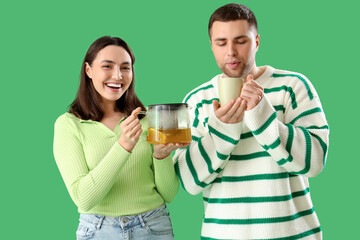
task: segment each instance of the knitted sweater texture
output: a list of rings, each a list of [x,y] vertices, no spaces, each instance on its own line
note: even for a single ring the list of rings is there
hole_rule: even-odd
[[[278,70],[266,65],[266,71],[256,80],[264,89],[264,96],[257,106],[250,111],[246,111],[242,122],[234,124],[226,124],[216,118],[211,100],[218,100],[218,82],[219,75],[190,92],[183,101],[193,107],[191,114],[193,142],[186,148],[177,150],[174,157],[176,171],[185,190],[192,194],[203,193],[205,213],[202,228],[201,239],[322,239],[321,228],[310,197],[308,177],[313,177],[319,174],[324,167],[328,148],[329,128],[317,93],[307,78],[300,73]]]
[[[147,117],[141,120],[143,132],[132,153],[127,152],[118,142],[121,132],[120,121],[113,131],[108,128],[100,122],[88,120],[82,120],[69,113],[65,113],[58,118],[55,124],[54,145],[54,156],[66,186],[80,213],[89,213],[115,217],[137,214],[151,210],[166,202],[170,202],[174,199],[179,187],[179,181],[174,170],[172,157],[170,156],[162,160],[158,160],[152,157],[153,149],[151,145],[146,142],[147,130]]]

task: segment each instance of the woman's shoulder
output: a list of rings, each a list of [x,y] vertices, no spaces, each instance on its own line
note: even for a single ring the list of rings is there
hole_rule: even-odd
[[[56,121],[80,121],[82,120],[73,114],[69,112],[66,112],[64,113],[58,117]]]
[[[83,120],[77,117],[74,114],[67,112],[58,117],[55,122],[55,126],[64,125],[68,125],[66,126],[73,125],[71,126],[77,125]]]

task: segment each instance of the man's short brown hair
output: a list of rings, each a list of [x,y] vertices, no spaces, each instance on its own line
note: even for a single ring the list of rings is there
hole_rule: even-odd
[[[223,6],[217,9],[211,16],[209,22],[208,29],[208,33],[211,39],[211,35],[210,33],[212,26],[215,21],[219,21],[224,22],[238,20],[245,20],[249,23],[250,27],[254,26],[257,32],[257,21],[253,12],[247,7],[243,5],[235,3],[231,3]]]

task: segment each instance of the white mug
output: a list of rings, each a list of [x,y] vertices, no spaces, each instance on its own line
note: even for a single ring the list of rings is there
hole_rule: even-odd
[[[218,88],[220,103],[222,105],[224,105],[230,101],[230,100],[238,98],[240,96],[242,88],[244,84],[244,78],[219,78],[218,81]]]

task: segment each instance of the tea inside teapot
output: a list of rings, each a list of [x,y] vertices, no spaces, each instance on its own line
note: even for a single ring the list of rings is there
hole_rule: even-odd
[[[177,103],[175,104],[166,104],[150,105],[147,112],[148,118],[148,132],[147,141],[151,144],[180,143],[191,143],[191,132],[189,124],[188,104],[182,103]]]

